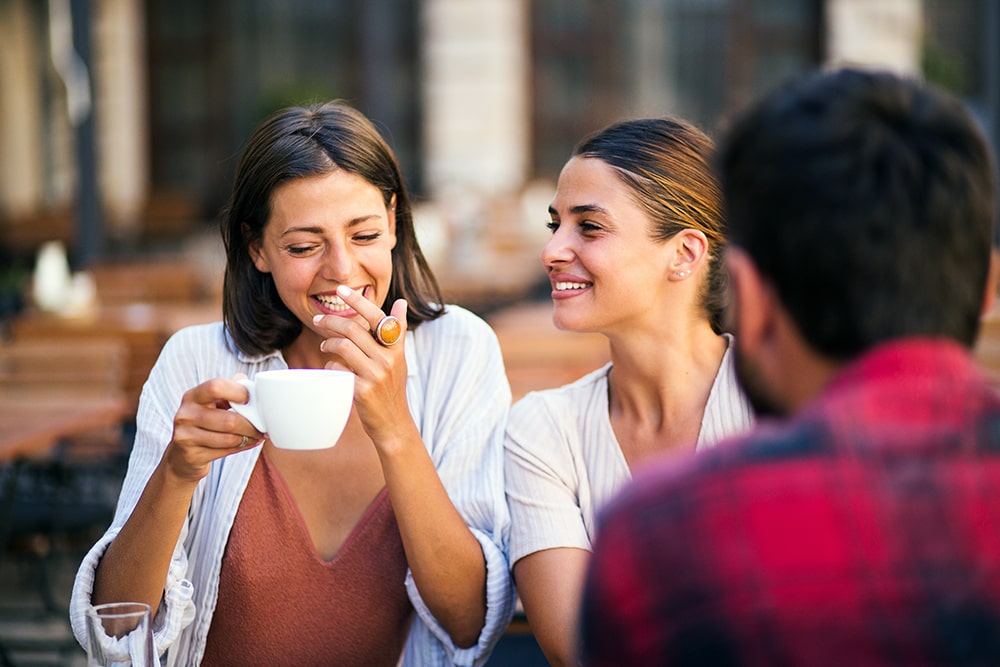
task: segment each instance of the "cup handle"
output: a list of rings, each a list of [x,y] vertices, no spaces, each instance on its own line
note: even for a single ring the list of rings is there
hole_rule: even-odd
[[[256,387],[254,381],[249,379],[236,380],[247,389],[249,393],[249,401],[245,404],[231,403],[231,409],[241,415],[248,419],[255,428],[262,433],[266,433],[267,431],[264,421],[258,409],[258,404]]]

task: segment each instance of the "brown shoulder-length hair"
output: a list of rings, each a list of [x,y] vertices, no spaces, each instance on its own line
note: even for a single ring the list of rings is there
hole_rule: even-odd
[[[258,271],[252,261],[249,248],[261,239],[271,211],[271,198],[275,188],[290,180],[327,174],[338,168],[361,177],[379,189],[387,206],[395,195],[396,244],[392,251],[392,277],[385,303],[377,304],[384,309],[400,297],[408,302],[407,318],[409,329],[440,316],[444,310],[440,288],[416,240],[411,204],[396,157],[376,128],[363,114],[340,101],[281,109],[261,122],[252,133],[238,163],[230,198],[219,220],[226,253],[223,292],[223,317],[235,345],[246,354],[259,355],[289,346],[301,333],[302,324],[282,302],[270,274]]]
[[[703,232],[708,241],[708,275],[701,285],[700,305],[716,333],[722,332],[724,315],[728,299],[728,279],[720,258],[726,242],[721,189],[713,169],[715,144],[704,132],[684,120],[674,117],[627,120],[615,123],[585,138],[574,148],[573,156],[599,159],[613,168],[639,206],[647,212],[652,221],[651,238],[657,242],[666,241],[684,229],[694,229]]]

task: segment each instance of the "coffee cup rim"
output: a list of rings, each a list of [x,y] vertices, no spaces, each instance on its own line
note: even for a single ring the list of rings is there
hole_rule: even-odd
[[[285,377],[290,379],[294,376],[304,376],[302,375],[341,377],[344,376],[354,376],[353,372],[345,370],[335,369],[299,368],[289,368],[285,369],[272,369],[258,372],[251,378],[254,379],[265,377]]]

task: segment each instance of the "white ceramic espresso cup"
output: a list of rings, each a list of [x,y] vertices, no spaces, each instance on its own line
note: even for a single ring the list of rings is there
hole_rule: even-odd
[[[327,448],[335,445],[343,431],[352,408],[355,376],[350,371],[319,369],[285,369],[258,372],[253,379],[238,380],[248,389],[250,398],[247,404],[231,403],[232,409],[247,418],[258,430],[267,435],[275,446],[284,449],[311,450]]]

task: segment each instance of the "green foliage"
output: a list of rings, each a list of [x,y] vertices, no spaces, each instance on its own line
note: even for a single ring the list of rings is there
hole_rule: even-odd
[[[949,51],[931,39],[926,39],[924,43],[921,56],[923,73],[926,80],[960,97],[966,96],[969,92],[969,79],[965,71],[964,64],[959,56]]]
[[[329,84],[321,82],[291,81],[279,86],[274,86],[262,91],[258,98],[257,107],[257,119],[261,119],[280,109],[290,106],[301,105],[306,105],[317,102],[323,102],[336,99],[337,95]]]

